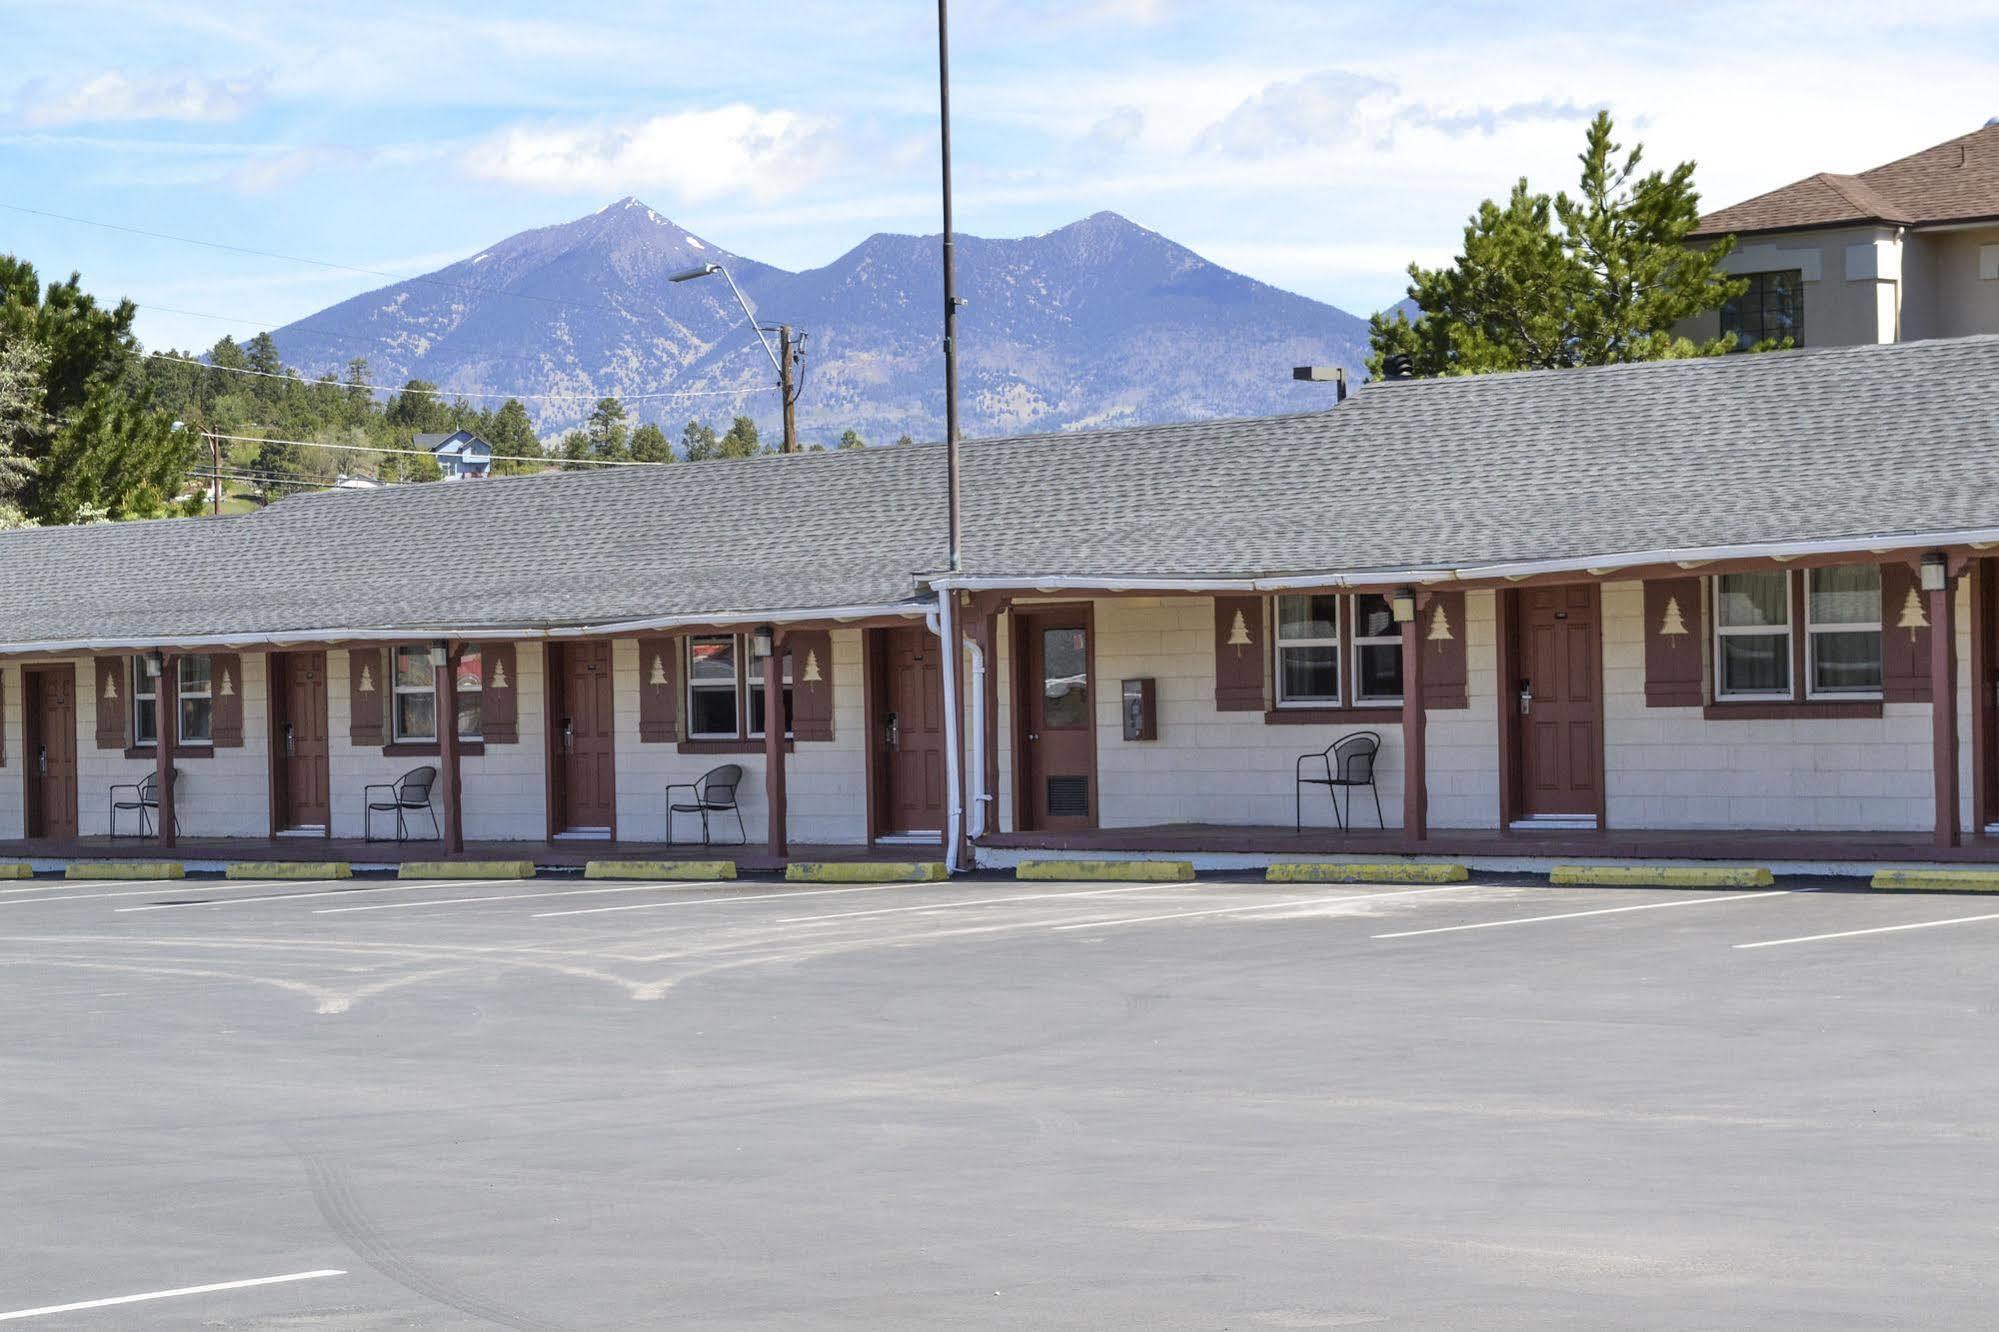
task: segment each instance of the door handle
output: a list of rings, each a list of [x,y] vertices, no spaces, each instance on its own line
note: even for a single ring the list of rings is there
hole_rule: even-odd
[[[1530,683],[1523,681],[1518,696],[1520,713],[1524,716],[1531,715],[1532,691]]]
[[[46,776],[48,772],[47,750],[45,746],[39,746],[38,751],[37,762],[39,775]]]
[[[573,724],[571,719],[565,718],[562,724],[562,740],[564,755],[573,754]]]
[[[1026,737],[1027,741],[1034,742],[1039,741],[1039,737],[1038,733],[1029,733]]]
[[[290,723],[286,723],[283,728],[283,736],[284,752],[287,757],[295,756],[294,732],[294,726]]]
[[[899,752],[899,714],[890,711],[887,715],[884,725],[884,742],[887,749],[891,752]]]

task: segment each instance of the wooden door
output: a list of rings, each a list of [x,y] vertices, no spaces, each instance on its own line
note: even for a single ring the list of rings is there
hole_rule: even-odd
[[[1603,801],[1599,594],[1596,585],[1537,587],[1521,591],[1520,640],[1521,687],[1529,698],[1520,722],[1522,775],[1521,788],[1522,814],[1526,817],[1598,817]]]
[[[614,826],[615,762],[611,644],[607,641],[567,643],[551,650],[555,680],[554,699],[556,706],[552,736],[556,832],[610,833]]]
[[[273,812],[277,830],[324,832],[330,821],[330,762],[326,657],[324,652],[290,652],[269,657],[273,708]]]
[[[881,631],[878,641],[874,739],[879,777],[876,835],[934,837],[941,839],[945,823],[946,780],[941,644],[922,627],[900,627]]]
[[[26,832],[29,837],[72,839],[78,836],[76,707],[74,667],[64,666],[24,670],[25,763],[26,777]]]
[[[1019,720],[1021,799],[1019,807],[1025,829],[1057,831],[1095,828],[1097,813],[1095,737],[1090,616],[1086,607],[1077,610],[1024,614],[1017,616],[1019,681],[1016,715]]]

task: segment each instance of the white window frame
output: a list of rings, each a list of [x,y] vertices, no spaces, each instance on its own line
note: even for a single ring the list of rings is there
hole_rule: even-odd
[[[753,715],[752,696],[762,692],[762,660],[754,650],[754,635],[739,635],[744,684],[741,720],[745,739],[762,739],[766,735],[763,728],[751,729],[749,723]],[[781,694],[793,704],[789,710],[795,727],[795,697],[793,689],[793,672],[792,655],[788,649],[779,649],[774,641],[773,650],[781,653]],[[787,739],[793,738],[793,727],[788,726],[784,734]],[[768,719],[769,706],[766,700],[765,713]]]
[[[743,738],[744,714],[743,661],[743,636],[735,634],[688,635],[683,641],[682,659],[687,722],[686,733],[689,741],[735,741]],[[694,650],[697,643],[728,640],[731,644],[732,680],[725,684],[719,681],[697,681],[694,666]],[[693,705],[697,692],[719,693],[725,690],[731,693],[731,715],[735,722],[728,732],[695,730],[696,711]]]
[[[177,674],[176,708],[175,720],[176,748],[213,748],[213,738],[215,685],[212,660],[204,654],[189,654],[175,657],[175,667]],[[190,738],[185,734],[184,713],[188,702],[207,700],[209,707],[209,733],[208,737]],[[205,689],[190,689],[185,668],[197,659],[208,663],[209,675]]]
[[[1317,594],[1280,594],[1271,602],[1272,623],[1270,640],[1273,645],[1272,669],[1275,706],[1280,709],[1323,709],[1344,707],[1345,681],[1340,677],[1345,668],[1341,637],[1341,619],[1344,611],[1342,595],[1321,593]],[[1285,690],[1284,654],[1287,650],[1332,647],[1335,673],[1334,692],[1331,696],[1315,695],[1299,698],[1287,697]],[[1283,603],[1285,599],[1303,599],[1309,602],[1315,595],[1333,601],[1332,633],[1331,637],[1287,638],[1282,637]]]
[[[432,677],[428,686],[403,685],[399,665],[400,654],[410,652],[422,654],[426,664],[430,664],[428,646],[403,644],[391,647],[389,671],[391,689],[389,699],[391,742],[398,744],[435,744],[439,742],[438,720],[433,707],[433,729],[429,735],[409,735],[404,732],[399,698],[428,692],[434,699],[436,690],[435,674],[437,669],[434,664],[430,665]]]
[[[177,676],[176,709],[174,718],[175,748],[213,748],[213,670],[205,690],[191,690],[181,672],[185,663],[198,658],[207,660],[207,654],[181,654],[174,659]],[[148,668],[148,655],[130,657],[127,673],[127,713],[132,746],[137,749],[157,746],[160,720],[159,697],[159,677],[152,676]],[[181,704],[188,699],[205,699],[210,701],[210,736],[203,738],[190,738],[184,735],[181,723]],[[140,724],[140,706],[143,702],[151,704],[154,718],[153,733],[146,734]]]
[[[148,670],[148,659],[144,656],[130,657],[127,673],[127,687],[129,726],[133,747],[146,747],[156,745],[158,736],[158,678],[151,676]],[[153,707],[154,727],[152,735],[145,734],[140,723],[141,703],[151,703]]]
[[[1806,655],[1804,684],[1806,698],[1813,700],[1845,700],[1866,701],[1883,699],[1883,690],[1879,687],[1868,689],[1822,689],[1816,684],[1817,648],[1819,636],[1841,633],[1872,633],[1876,635],[1878,649],[1880,636],[1885,632],[1882,618],[1878,611],[1872,622],[1818,625],[1811,616],[1813,580],[1826,569],[1814,568],[1805,571],[1804,622]],[[1830,566],[1840,568],[1859,567],[1875,569],[1879,599],[1879,566]],[[1882,667],[1886,664],[1877,660],[1877,674],[1885,674]]]
[[[1403,643],[1400,627],[1392,618],[1393,599],[1383,594],[1390,607],[1392,632],[1387,635],[1362,636],[1358,602],[1364,594],[1354,593],[1342,598],[1347,604],[1344,608],[1351,626],[1351,665],[1352,705],[1356,707],[1394,708],[1402,705],[1405,693],[1406,663],[1399,660]],[[1396,649],[1398,661],[1398,691],[1392,695],[1365,695],[1361,693],[1364,677],[1360,668],[1361,650],[1369,646],[1391,646]]]
[[[480,711],[475,716],[474,728],[468,731],[460,726],[457,734],[461,742],[483,743],[483,697],[484,689],[483,660],[480,644],[467,644],[460,650],[459,669],[469,662],[476,667],[469,677],[454,672],[453,691],[454,706],[453,711],[456,718],[459,702],[469,694],[480,703]],[[468,688],[464,682],[469,678],[474,683]]]
[[[1715,575],[1710,581],[1711,614],[1713,623],[1714,655],[1714,696],[1717,702],[1756,702],[1789,701],[1796,697],[1797,680],[1793,679],[1797,609],[1794,604],[1794,582],[1788,570],[1776,571],[1784,588],[1784,612],[1780,624],[1769,626],[1723,626],[1722,621],[1722,582],[1729,574]],[[1723,639],[1730,636],[1771,637],[1780,635],[1785,639],[1782,657],[1786,682],[1781,690],[1725,691]],[[1760,573],[1772,571],[1750,570],[1746,573]]]

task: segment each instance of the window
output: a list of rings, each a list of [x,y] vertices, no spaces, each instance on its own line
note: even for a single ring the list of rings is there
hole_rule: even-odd
[[[399,646],[393,649],[392,741],[400,744],[434,744],[439,740],[436,722],[436,668],[432,667],[430,646]],[[476,645],[462,648],[454,679],[455,714],[458,739],[476,742],[483,740],[483,669],[481,653]]]
[[[205,655],[185,655],[177,658],[178,722],[175,743],[181,746],[205,747],[213,744],[214,691],[211,658]],[[148,657],[132,657],[129,671],[132,745],[142,747],[156,745],[158,737],[158,678],[152,675]]]
[[[691,636],[687,641],[687,735],[690,740],[734,741],[761,738],[764,734],[765,705],[762,672],[766,655],[757,651],[753,634]],[[781,665],[785,734],[791,735],[794,703],[792,665],[788,651]]]
[[[1723,303],[1720,314],[1722,335],[1738,350],[1748,349],[1762,342],[1789,339],[1793,345],[1804,346],[1802,270],[1785,270],[1741,275],[1748,278],[1749,288],[1740,296]]]
[[[1808,570],[1799,578],[1782,571],[1722,575],[1714,580],[1716,696],[1717,700],[1878,699],[1882,691],[1881,576],[1878,566],[1840,566]],[[1804,680],[1793,680],[1794,642],[1803,634]],[[1802,605],[1795,604],[1794,587],[1803,587]]]
[[[1400,625],[1395,622],[1389,597],[1377,594],[1346,596],[1320,594],[1277,597],[1276,602],[1277,630],[1274,670],[1279,708],[1395,707],[1402,698],[1402,658]],[[1349,687],[1342,689],[1343,635],[1351,641]]]

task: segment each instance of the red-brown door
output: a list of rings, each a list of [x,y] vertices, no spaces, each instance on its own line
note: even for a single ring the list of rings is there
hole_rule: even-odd
[[[1090,617],[1086,610],[1018,615],[1021,692],[1018,706],[1023,829],[1054,831],[1089,829],[1096,825],[1095,733],[1090,642]]]
[[[945,824],[945,738],[943,716],[942,651],[936,639],[920,626],[882,630],[878,642],[878,692],[875,709],[879,782],[877,836],[941,838]]]
[[[66,665],[24,671],[26,802],[26,834],[31,837],[69,839],[78,836],[75,668]]]
[[[610,644],[607,640],[564,644],[552,650],[556,679],[553,735],[556,832],[609,834],[614,825],[614,718]]]
[[[330,818],[330,794],[326,661],[324,652],[291,652],[270,656],[275,754],[273,805],[278,830],[325,832]]]
[[[1599,593],[1596,585],[1536,587],[1521,592],[1521,689],[1527,698],[1521,720],[1522,816],[1596,818],[1602,805],[1602,755]]]

